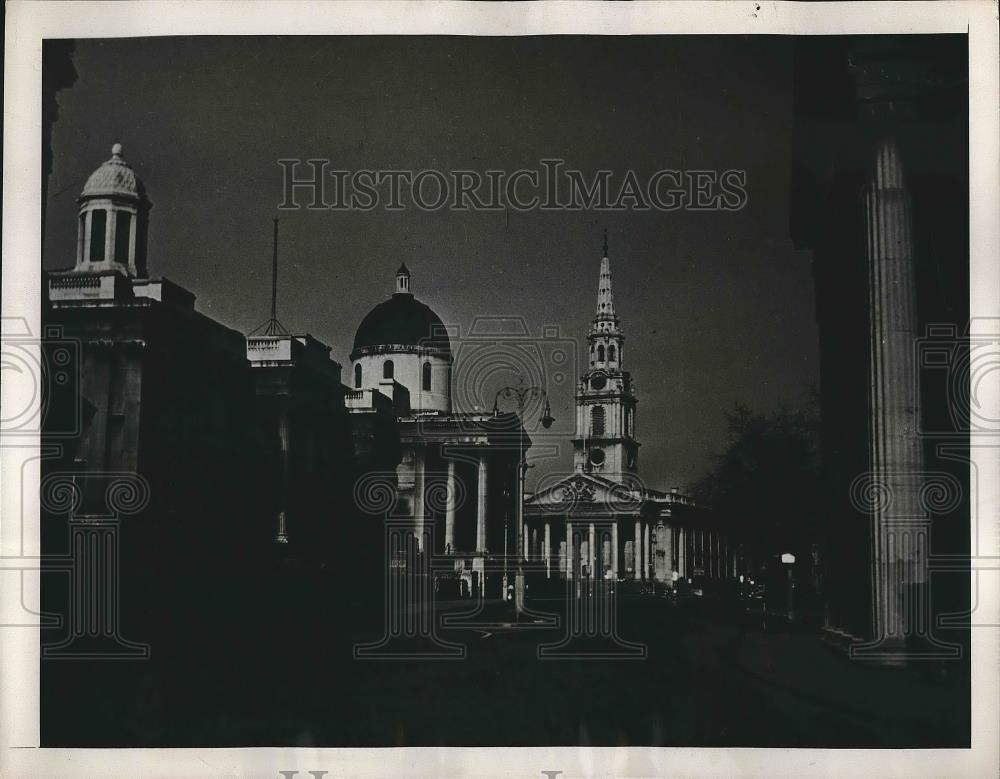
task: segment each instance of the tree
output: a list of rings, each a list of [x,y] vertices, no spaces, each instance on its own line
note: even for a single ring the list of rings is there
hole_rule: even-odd
[[[745,555],[754,563],[763,563],[782,553],[790,551],[803,559],[807,558],[815,538],[820,491],[819,423],[814,399],[801,410],[782,409],[770,415],[754,414],[746,405],[738,404],[726,416],[730,440],[724,452],[715,456],[715,466],[697,486],[695,492],[698,501],[712,510],[743,547]]]

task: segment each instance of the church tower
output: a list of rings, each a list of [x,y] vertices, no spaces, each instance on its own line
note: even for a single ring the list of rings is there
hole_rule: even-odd
[[[597,309],[588,335],[589,351],[589,368],[579,381],[576,397],[576,435],[573,441],[575,470],[599,475],[617,482],[625,481],[637,471],[639,445],[635,439],[634,427],[636,402],[629,373],[623,370],[623,349],[625,337],[615,311],[606,231],[605,231],[598,290]]]

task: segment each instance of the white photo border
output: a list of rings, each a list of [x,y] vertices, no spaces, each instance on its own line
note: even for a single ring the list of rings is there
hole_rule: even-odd
[[[126,0],[119,2],[19,2],[6,5],[4,88],[2,316],[5,328],[23,326],[40,333],[41,52],[43,39],[179,35],[310,35],[379,34],[491,36],[561,34],[589,35],[746,34],[794,35],[968,33],[970,62],[970,317],[1000,319],[1000,105],[997,2],[768,2],[761,0],[650,2],[361,2]],[[997,775],[1000,644],[997,626],[972,629],[972,749],[924,750],[716,749],[649,747],[616,748],[144,749],[39,749],[39,632],[37,626],[0,629],[0,777],[234,776],[281,777],[280,771],[328,771],[327,776],[541,777],[559,770],[560,779],[587,776],[976,776]],[[39,555],[38,438],[0,442],[0,615],[19,610],[23,582],[28,601],[37,603],[38,573],[30,562]],[[1000,626],[1000,549],[998,480],[979,483],[977,512],[982,528],[975,538],[971,597],[983,624]],[[1000,474],[999,442],[970,450],[979,474]],[[29,402],[19,384],[2,383],[0,404],[11,409]],[[1000,395],[996,381],[978,392],[991,418],[1000,418]]]

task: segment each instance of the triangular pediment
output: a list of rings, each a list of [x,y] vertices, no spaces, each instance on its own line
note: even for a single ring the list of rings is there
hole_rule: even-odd
[[[636,508],[644,501],[642,490],[588,473],[575,473],[564,477],[553,484],[546,485],[525,501],[526,508],[552,509],[570,506],[591,504],[611,507]]]

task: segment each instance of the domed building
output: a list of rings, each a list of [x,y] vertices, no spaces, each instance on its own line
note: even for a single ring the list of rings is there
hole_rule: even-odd
[[[414,534],[428,577],[433,558],[435,586],[454,595],[500,597],[507,572],[504,552],[514,550],[517,544],[516,514],[518,442],[530,447],[530,438],[520,428],[517,415],[456,411],[452,405],[451,380],[453,357],[449,335],[440,317],[412,294],[410,272],[404,263],[396,273],[394,295],[374,307],[362,320],[355,334],[345,404],[350,412],[361,415],[383,404],[391,404],[398,426],[401,454],[392,487],[396,499],[388,512]],[[387,548],[405,549],[405,541],[387,539]],[[385,570],[390,578],[401,568],[388,565]],[[395,532],[392,522],[386,532]]]
[[[395,293],[387,300],[374,307],[364,318],[358,328],[350,357],[352,362],[352,387],[356,390],[379,388],[380,384],[396,382],[409,392],[409,408],[415,412],[451,413],[451,394],[450,387],[452,356],[449,339],[444,324],[433,310],[413,296],[410,286],[410,273],[404,263],[397,271]]]

